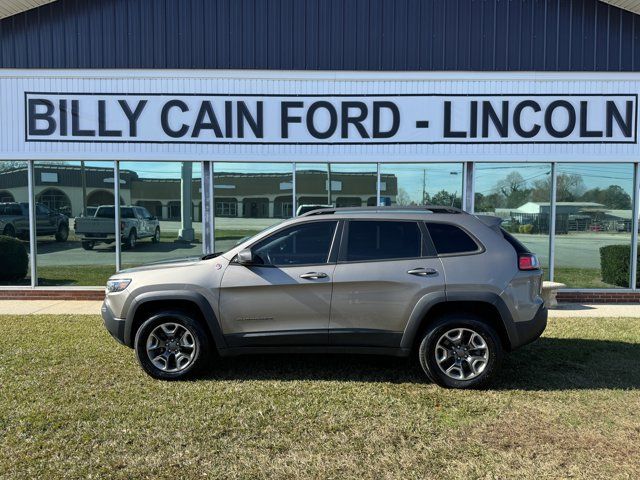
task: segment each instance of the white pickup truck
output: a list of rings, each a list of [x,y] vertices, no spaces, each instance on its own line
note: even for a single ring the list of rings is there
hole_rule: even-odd
[[[83,250],[92,250],[97,243],[115,243],[115,207],[111,205],[105,205],[97,208],[93,217],[75,217],[75,233],[81,238]],[[123,245],[128,248],[134,248],[138,239],[151,238],[152,243],[158,243],[160,239],[160,228],[158,219],[150,214],[144,207],[134,206],[121,206],[120,227]]]

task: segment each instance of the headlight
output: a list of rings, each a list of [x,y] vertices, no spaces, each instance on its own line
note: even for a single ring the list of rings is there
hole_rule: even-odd
[[[106,287],[107,292],[110,293],[118,292],[122,291],[127,288],[127,286],[131,283],[131,279],[114,279],[112,280],[108,280]]]

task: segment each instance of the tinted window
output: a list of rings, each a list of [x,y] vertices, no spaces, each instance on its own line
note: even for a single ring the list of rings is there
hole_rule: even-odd
[[[132,208],[130,207],[125,207],[121,209],[121,218],[126,219],[132,219],[136,218],[136,217]]]
[[[436,250],[438,254],[447,254],[464,253],[477,251],[479,247],[476,243],[468,234],[458,227],[450,224],[428,223],[427,226]]]
[[[19,205],[15,204],[10,204],[8,205],[0,205],[0,215],[14,215],[18,216],[22,215],[22,211]]]
[[[100,207],[96,212],[95,216],[99,218],[114,218],[115,213],[114,212],[114,207]]]
[[[36,206],[36,213],[40,215],[48,215],[50,212],[50,210],[46,207],[42,205],[38,204]]]
[[[314,222],[292,226],[277,233],[257,243],[252,249],[257,263],[268,265],[282,265],[280,266],[311,264],[319,264],[327,262],[332,241],[337,222]]]
[[[416,222],[383,221],[351,221],[349,225],[346,261],[359,261],[389,259],[410,258],[420,257],[422,250],[422,237],[420,229]]]

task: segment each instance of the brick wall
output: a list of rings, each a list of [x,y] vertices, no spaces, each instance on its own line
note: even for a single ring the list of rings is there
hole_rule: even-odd
[[[104,289],[88,290],[58,290],[36,289],[12,289],[10,290],[0,290],[0,300],[104,300]]]
[[[558,302],[579,303],[640,303],[640,292],[579,292],[559,291],[557,294],[557,298]]]

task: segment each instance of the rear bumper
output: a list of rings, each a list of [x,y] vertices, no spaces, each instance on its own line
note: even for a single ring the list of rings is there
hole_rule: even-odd
[[[540,337],[546,328],[548,316],[548,310],[544,304],[539,307],[539,308],[532,320],[520,322],[514,322],[515,328],[517,335],[517,341],[512,344],[512,349],[515,349],[530,343]]]
[[[125,340],[125,332],[126,320],[124,319],[116,318],[111,310],[106,303],[102,303],[101,312],[103,320],[104,325],[107,330],[115,339],[121,343],[126,345]]]

